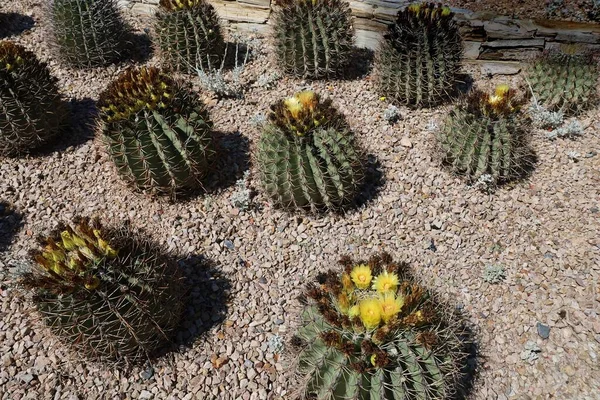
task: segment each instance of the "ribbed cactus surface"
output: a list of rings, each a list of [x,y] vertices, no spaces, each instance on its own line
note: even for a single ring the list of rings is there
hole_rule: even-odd
[[[524,119],[519,111],[520,102],[515,97],[515,93],[506,85],[499,85],[493,95],[477,90],[472,93],[452,110],[438,136],[441,147],[445,155],[445,162],[449,164],[457,174],[466,176],[469,181],[475,181],[483,177],[487,181],[493,184],[505,182],[522,177],[532,165],[532,153],[528,146],[528,138]]]
[[[457,26],[453,19],[454,15],[449,8],[431,3],[412,4],[398,13],[396,22],[391,25],[376,55],[376,77],[381,94],[395,103],[412,107],[431,107],[439,104],[454,92],[463,49],[462,42]]]
[[[598,61],[586,54],[576,54],[576,48],[565,47],[565,51],[551,51],[533,61],[527,70],[527,78],[536,99],[540,104],[551,110],[560,110],[566,114],[574,114],[589,107],[593,106],[598,97],[597,89],[600,72]]]
[[[339,76],[350,60],[354,33],[351,21],[351,12],[347,2],[340,0],[278,0],[278,8],[274,11],[273,24],[277,60],[281,68],[285,73],[299,77],[317,79],[321,78]]]
[[[120,60],[126,53],[129,45],[127,42],[130,29],[125,23],[120,15],[117,0],[52,0],[50,13],[53,33],[53,38],[58,56],[70,65],[81,68],[87,68],[105,66]]]
[[[52,77],[46,64],[39,61],[35,55],[21,46],[8,41],[1,41],[0,46],[0,155],[16,155],[30,152],[48,142],[60,133],[66,122],[68,110],[59,93],[56,79]]]
[[[32,253],[37,268],[23,276],[21,283],[34,292],[34,302],[47,325],[62,341],[83,355],[95,360],[132,363],[144,361],[163,345],[167,344],[178,325],[184,309],[186,289],[177,265],[160,253],[152,243],[134,234],[129,228],[107,229],[96,220],[78,219],[72,225],[62,225],[48,237],[41,239],[42,248]]]
[[[205,107],[195,94],[186,87],[170,78],[167,74],[155,68],[143,68],[127,70],[102,93],[98,103],[104,123],[104,134],[108,150],[121,176],[128,182],[140,189],[170,194],[199,187],[202,179],[208,172],[215,153],[211,131],[212,125]]]
[[[465,360],[463,332],[456,320],[451,319],[424,288],[409,275],[405,265],[392,262],[388,254],[373,256],[368,262],[354,263],[347,258],[343,260],[345,271],[341,275],[333,270],[318,276],[318,285],[309,285],[307,292],[308,304],[302,316],[303,324],[292,343],[300,348],[297,367],[304,386],[300,392],[301,398],[320,400],[377,400],[448,399],[455,393],[459,385],[460,371]]]
[[[219,68],[225,49],[225,45],[220,26],[218,16],[213,6],[205,0],[160,0],[159,7],[156,14],[156,37],[164,58],[165,65],[182,72],[195,73],[197,69],[210,71]]]
[[[313,211],[327,209],[334,210],[341,209],[351,204],[359,190],[363,179],[364,169],[360,152],[354,142],[353,135],[329,100],[322,102],[314,92],[302,92],[275,105],[259,141],[257,159],[264,190],[279,207],[309,209]]]

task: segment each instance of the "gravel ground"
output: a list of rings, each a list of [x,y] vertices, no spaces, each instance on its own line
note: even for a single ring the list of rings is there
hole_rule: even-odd
[[[81,121],[66,140],[34,157],[0,160],[0,198],[13,203],[22,217],[22,227],[15,235],[12,247],[0,255],[0,356],[0,399],[30,399],[285,399],[293,389],[285,368],[291,361],[280,344],[296,329],[301,285],[320,271],[331,267],[343,253],[366,258],[373,252],[383,250],[411,263],[427,283],[461,308],[478,332],[479,372],[473,392],[474,399],[597,399],[600,386],[599,348],[600,344],[599,292],[600,260],[600,118],[596,109],[580,118],[587,127],[584,136],[576,140],[548,141],[542,132],[535,132],[532,143],[540,162],[529,180],[502,188],[492,195],[470,188],[441,167],[433,151],[435,144],[428,125],[441,121],[448,109],[417,111],[400,110],[403,118],[393,126],[380,117],[387,106],[378,96],[368,75],[348,80],[310,83],[284,78],[271,91],[251,84],[243,100],[217,100],[204,93],[223,146],[233,151],[220,161],[226,168],[208,186],[206,194],[174,202],[133,192],[121,182],[100,141]],[[76,359],[38,322],[30,304],[11,288],[11,274],[35,243],[35,236],[78,214],[99,216],[108,223],[117,224],[126,219],[176,254],[197,257],[181,262],[196,287],[175,351],[149,366],[121,371]],[[249,122],[257,113],[265,113],[271,103],[306,86],[333,97],[372,159],[372,176],[382,175],[372,198],[345,216],[330,215],[318,216],[292,215],[272,208],[260,192],[253,197],[251,209],[245,211],[231,206],[235,183],[250,163],[245,154],[254,147],[260,131]],[[98,94],[126,65],[90,71],[77,71],[60,67],[50,58],[40,4],[32,0],[21,0],[8,8],[28,14],[35,22],[34,28],[14,38],[48,62],[77,113],[85,121]],[[261,56],[250,64],[242,77],[247,83],[274,69],[268,56]],[[496,286],[484,282],[482,275],[486,265],[503,265],[507,278]],[[477,65],[465,68],[479,86],[489,87],[502,80],[481,78]],[[255,167],[250,167],[249,186],[258,190]],[[139,30],[149,25],[147,21],[132,21]],[[507,79],[517,84],[522,77],[514,76]]]

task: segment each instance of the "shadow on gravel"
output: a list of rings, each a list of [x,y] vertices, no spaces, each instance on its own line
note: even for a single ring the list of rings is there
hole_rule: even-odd
[[[131,33],[127,36],[126,41],[130,44],[124,59],[132,61],[136,63],[144,63],[151,59],[153,55],[153,48],[151,39],[147,33]]]
[[[354,206],[349,209],[348,212],[352,212],[354,210],[366,205],[376,198],[379,192],[385,183],[384,174],[382,170],[382,165],[374,154],[368,154],[365,169],[366,169],[364,182],[360,192],[356,198]]]
[[[479,346],[477,342],[475,332],[469,327],[464,327],[462,338],[465,345],[465,364],[460,372],[461,378],[458,382],[458,389],[454,396],[451,397],[452,400],[465,400],[470,398],[471,394],[479,375],[481,360],[482,357],[479,351]]]
[[[24,15],[15,13],[0,13],[0,39],[10,36],[15,35],[21,34],[25,31],[30,30],[34,25],[34,20],[29,16]]]
[[[349,58],[350,62],[343,72],[343,73],[339,80],[354,80],[363,78],[372,72],[374,57],[374,51],[364,48],[360,48],[354,47]]]
[[[457,76],[457,80],[455,97],[467,94],[468,93],[473,89],[474,81],[471,75],[467,74],[462,74],[462,73]]]
[[[22,226],[23,222],[23,216],[15,210],[7,203],[0,200],[0,252],[6,251],[13,240],[13,238]]]

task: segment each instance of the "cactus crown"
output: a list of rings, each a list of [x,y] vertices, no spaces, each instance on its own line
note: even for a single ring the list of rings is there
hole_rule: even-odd
[[[330,98],[321,103],[319,95],[312,91],[302,91],[289,98],[279,101],[271,107],[272,110],[269,116],[269,120],[276,126],[282,129],[282,131],[298,137],[303,137],[309,134],[313,130],[319,127],[325,128],[334,124],[341,122],[341,117],[332,105]]]
[[[159,5],[162,8],[170,11],[174,11],[187,9],[191,9],[197,6],[206,0],[160,0]]]
[[[15,44],[9,41],[2,41],[0,44],[0,69],[9,72],[13,70],[27,61],[31,59],[35,59],[34,55],[23,47]]]
[[[414,4],[407,7],[402,11],[398,12],[396,24],[391,26],[387,36],[391,39],[393,43],[398,43],[406,41],[409,35],[417,35],[421,34],[421,30],[424,26],[428,31],[435,32],[441,29],[446,30],[451,26],[454,14],[449,7],[440,4],[428,3]]]
[[[502,84],[497,86],[492,94],[478,90],[473,91],[466,100],[467,111],[477,115],[487,116],[496,119],[502,117],[507,117],[519,111],[525,99],[516,97],[516,91],[506,84]]]
[[[106,120],[110,122],[114,121],[127,119],[132,115],[143,109],[153,110],[161,108],[165,108],[172,98],[174,91],[174,83],[172,79],[155,67],[143,67],[139,69],[131,68],[126,71],[105,90],[100,97],[98,104],[100,109],[106,114]]]

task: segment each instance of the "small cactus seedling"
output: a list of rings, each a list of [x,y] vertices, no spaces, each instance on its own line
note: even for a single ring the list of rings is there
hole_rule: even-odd
[[[532,164],[532,153],[528,146],[528,137],[524,128],[525,120],[520,111],[523,100],[516,98],[515,92],[506,85],[499,85],[492,95],[476,89],[452,110],[438,136],[439,143],[444,154],[444,161],[450,165],[457,174],[465,176],[472,183],[484,176],[488,177],[492,185],[523,177]]]
[[[165,64],[177,71],[194,73],[198,70],[211,71],[218,68],[225,51],[225,45],[220,26],[218,16],[213,6],[205,0],[160,0],[158,10],[156,14],[156,38],[165,59]]]
[[[212,126],[206,109],[197,96],[186,87],[170,78],[167,74],[156,68],[127,69],[102,93],[98,103],[104,123],[104,134],[109,152],[121,176],[128,182],[143,190],[172,194],[177,192],[200,187],[202,178],[207,174],[215,152],[211,130]]]
[[[410,5],[406,9],[399,11],[395,24],[391,25],[376,55],[376,75],[381,94],[400,105],[412,107],[431,107],[439,104],[454,92],[463,48],[457,25],[453,19],[454,15],[449,8],[428,3]]]
[[[280,207],[316,210],[327,209],[336,210],[344,208],[352,203],[362,183],[364,171],[361,154],[355,145],[353,136],[342,117],[333,107],[330,100],[321,102],[318,95],[311,91],[304,91],[275,104],[269,117],[269,122],[265,124],[258,146],[257,162],[264,190]]]
[[[560,111],[567,115],[573,115],[594,105],[598,97],[597,92],[600,69],[596,60],[588,54],[577,53],[577,46],[563,46],[562,50],[549,51],[531,63],[527,70],[527,78],[536,101],[550,111]]]
[[[21,46],[8,41],[1,41],[0,46],[0,155],[11,156],[29,152],[47,143],[57,135],[65,126],[68,114],[68,110],[60,95],[56,79],[52,77],[46,64],[39,61],[35,55]]]
[[[59,58],[63,59],[69,65],[80,68],[88,68],[105,66],[118,61],[126,54],[129,46],[127,37],[130,33],[130,29],[120,15],[117,0],[52,0],[50,14],[56,51]]]
[[[274,25],[275,49],[278,61],[283,72],[290,75],[305,78],[316,79],[339,76],[348,63],[352,49],[354,32],[351,22],[351,13],[348,3],[342,0],[278,0],[279,7],[274,12]]]
[[[348,257],[342,260],[345,270],[342,274],[332,271],[319,275],[317,285],[309,285],[306,295],[308,303],[302,317],[303,323],[292,343],[301,349],[296,366],[304,384],[300,397],[304,399],[329,400],[375,400],[448,399],[455,394],[460,385],[461,372],[466,354],[464,330],[459,326],[457,314],[449,318],[431,294],[412,278],[405,264],[393,262],[388,254],[373,256],[368,262],[353,263]]]
[[[134,235],[129,228],[115,229],[104,228],[97,220],[79,218],[71,225],[62,225],[48,237],[41,239],[42,249],[32,252],[35,268],[23,275],[21,282],[24,287],[34,292],[33,300],[45,322],[61,340],[83,355],[95,360],[131,363],[146,360],[156,350],[167,343],[177,327],[185,306],[185,287],[182,276],[176,264],[156,250],[151,243]]]

